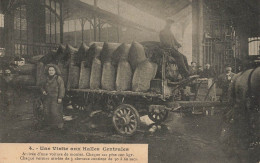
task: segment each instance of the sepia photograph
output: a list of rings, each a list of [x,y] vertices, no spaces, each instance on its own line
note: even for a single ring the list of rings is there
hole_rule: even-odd
[[[260,163],[260,0],[255,0],[0,0],[0,163],[57,162],[158,163]]]

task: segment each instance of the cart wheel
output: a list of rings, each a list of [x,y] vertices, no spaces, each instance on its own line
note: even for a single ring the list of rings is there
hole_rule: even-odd
[[[150,107],[149,110],[148,117],[153,121],[156,123],[160,123],[164,121],[165,121],[168,116],[168,113],[169,111],[163,108],[155,107]]]
[[[73,109],[78,110],[84,110],[84,105],[82,104],[72,103],[72,105]]]
[[[132,106],[127,104],[123,104],[119,106],[118,106],[114,112],[113,119],[113,124],[115,128],[120,134],[128,136],[134,134],[138,127],[140,118],[139,114],[136,109]]]

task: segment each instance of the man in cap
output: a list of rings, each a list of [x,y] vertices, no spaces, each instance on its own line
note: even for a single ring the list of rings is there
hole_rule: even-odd
[[[230,84],[231,83],[233,78],[235,74],[235,73],[232,72],[232,70],[231,66],[227,65],[225,69],[225,73],[221,74],[218,78],[218,85],[222,90],[222,94],[220,98],[220,101],[224,101],[222,100],[227,99],[227,96],[229,92],[229,88]]]
[[[181,44],[175,39],[174,35],[171,30],[172,25],[174,22],[175,21],[171,19],[167,19],[166,22],[166,24],[163,30],[160,31],[160,40],[162,48],[169,52],[171,55],[176,61],[176,63],[180,72],[183,77],[187,78],[189,75],[188,65],[187,58],[177,50],[177,49],[181,47]]]

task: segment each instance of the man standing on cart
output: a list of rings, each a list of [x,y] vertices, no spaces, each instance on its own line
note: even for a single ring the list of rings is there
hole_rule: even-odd
[[[166,22],[166,24],[163,30],[160,31],[160,39],[161,45],[164,50],[169,52],[172,58],[173,57],[176,61],[176,63],[178,67],[180,74],[181,72],[182,77],[187,78],[189,75],[188,64],[186,56],[185,56],[178,51],[178,47],[179,49],[181,46],[181,44],[175,39],[174,35],[171,30],[172,25],[174,22],[175,21],[171,19],[167,19]]]

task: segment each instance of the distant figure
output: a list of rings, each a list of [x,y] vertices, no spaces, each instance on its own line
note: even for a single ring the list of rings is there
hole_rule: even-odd
[[[166,24],[163,30],[160,31],[160,41],[162,48],[169,52],[171,55],[176,61],[176,63],[182,76],[186,78],[187,77],[189,76],[188,65],[187,58],[177,50],[181,47],[181,44],[175,39],[174,35],[171,30],[172,25],[174,22],[174,21],[170,19],[166,19]]]
[[[211,64],[206,64],[205,67],[206,68],[202,71],[201,76],[203,78],[215,78],[216,74],[215,70],[209,65]]]
[[[43,101],[43,105],[44,109],[46,112],[45,119],[46,117],[45,122],[51,127],[55,129],[63,130],[63,109],[62,100],[64,96],[65,93],[64,82],[61,76],[60,77],[61,73],[57,66],[53,64],[48,64],[46,70],[47,78],[46,82],[42,87],[42,92],[44,96]]]
[[[191,65],[189,70],[189,74],[192,75],[198,75],[198,70],[197,63],[195,62],[191,62]]]
[[[222,100],[227,99],[227,97],[229,90],[230,83],[231,83],[233,78],[235,74],[235,73],[232,72],[232,70],[231,66],[226,66],[225,71],[225,73],[221,74],[218,78],[218,85],[222,90],[222,94],[220,98],[220,101],[224,101]]]
[[[203,70],[202,66],[198,66],[198,72],[197,72],[199,76],[201,76],[203,71]]]

